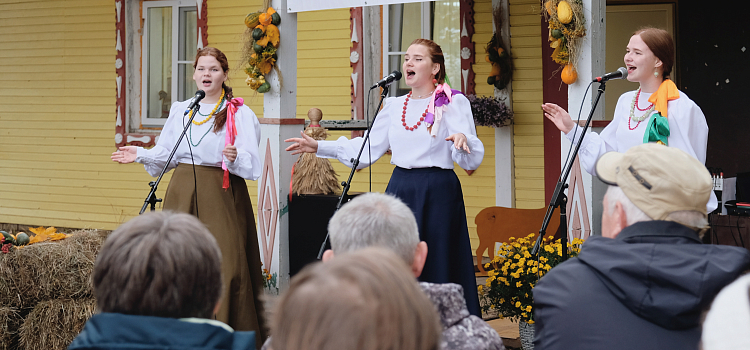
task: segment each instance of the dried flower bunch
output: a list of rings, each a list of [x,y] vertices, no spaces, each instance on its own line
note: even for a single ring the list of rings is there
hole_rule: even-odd
[[[488,271],[488,277],[485,286],[479,286],[480,300],[484,311],[488,312],[493,310],[497,311],[500,317],[507,317],[516,322],[520,320],[533,324],[533,303],[532,290],[540,278],[554,267],[562,262],[562,246],[560,238],[552,242],[553,236],[543,239],[545,244],[538,254],[538,260],[534,259],[530,252],[536,240],[534,232],[525,237],[517,239],[511,237],[509,243],[503,243],[493,261],[484,266]],[[569,251],[569,257],[576,257],[580,251],[583,240],[577,238],[567,244]]]
[[[513,114],[512,112],[505,103],[493,97],[478,97],[474,95],[467,95],[471,105],[472,112],[476,125],[494,127],[500,127],[512,124],[513,118]]]

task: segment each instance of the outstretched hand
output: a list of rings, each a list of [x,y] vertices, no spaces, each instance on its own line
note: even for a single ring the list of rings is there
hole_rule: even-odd
[[[566,134],[568,133],[575,127],[575,123],[572,119],[567,111],[561,107],[553,103],[544,103],[542,107],[545,117],[552,121],[558,129]]]
[[[452,135],[451,135],[444,140],[449,141],[453,141],[454,143],[454,147],[459,150],[462,149],[468,153],[471,153],[470,148],[469,148],[466,136],[462,133],[457,133]]]
[[[284,150],[291,151],[293,156],[294,155],[302,153],[316,153],[318,148],[318,142],[314,139],[303,132],[305,131],[301,131],[301,138],[292,138],[284,140],[284,142],[292,142],[293,144],[289,146]]]
[[[124,146],[118,148],[118,151],[112,152],[111,159],[116,162],[123,164],[130,163],[134,162],[137,156],[137,147],[133,146]]]

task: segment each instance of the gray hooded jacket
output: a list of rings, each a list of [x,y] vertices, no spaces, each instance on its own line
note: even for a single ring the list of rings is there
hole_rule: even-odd
[[[667,221],[649,221],[634,224],[623,229],[615,240],[598,236],[590,237],[583,245],[579,256],[556,267],[541,279],[534,289],[535,349],[698,349],[701,332],[701,315],[717,293],[750,266],[750,255],[745,248],[715,245],[703,245],[694,231],[682,225]]]

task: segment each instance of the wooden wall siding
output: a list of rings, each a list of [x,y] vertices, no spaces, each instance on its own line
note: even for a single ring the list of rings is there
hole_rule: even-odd
[[[0,97],[0,151],[0,222],[16,224],[114,229],[123,221],[137,214],[147,193],[149,177],[140,165],[119,165],[110,161],[116,112],[115,48],[116,40],[116,15],[115,0],[76,0],[10,1],[2,0],[0,4],[0,69],[5,79]],[[166,181],[160,188],[159,195],[163,197]]]
[[[515,194],[517,208],[540,208],[545,206],[544,187],[544,160],[543,117],[540,106],[543,102],[542,97],[542,85],[544,78],[542,74],[542,66],[540,18],[540,4],[538,0],[510,0],[510,12],[511,54],[514,61],[513,86],[514,128]]]

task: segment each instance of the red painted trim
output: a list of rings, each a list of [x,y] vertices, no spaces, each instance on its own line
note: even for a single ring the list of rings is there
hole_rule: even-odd
[[[305,125],[305,119],[295,118],[258,118],[260,124],[279,125]]]
[[[208,10],[207,12],[207,4],[208,0],[203,0],[202,3],[201,9],[199,9],[200,13],[201,14],[197,20],[196,24],[198,29],[199,27],[202,39],[203,47],[209,46],[208,38],[207,17]]]
[[[356,33],[356,41],[351,41],[350,58],[350,65],[353,74],[357,74],[356,86],[354,79],[350,79],[351,86],[350,95],[351,111],[352,115],[351,119],[361,120],[365,119],[364,105],[365,101],[364,97],[366,93],[364,89],[364,66],[363,61],[364,57],[363,48],[363,7],[354,7],[350,9],[350,39],[353,38],[354,33]],[[364,135],[362,131],[351,131],[352,138]],[[351,62],[352,57],[356,57],[357,62]]]
[[[542,48],[542,70],[543,92],[543,101],[549,103],[555,103],[567,110],[568,108],[568,86],[562,82],[559,73],[552,74],[561,67],[550,58],[554,50],[549,46],[548,37],[548,25],[543,16],[540,16],[540,37]],[[544,160],[544,169],[545,201],[549,203],[561,171],[561,133],[552,122],[545,118],[540,107],[539,115],[543,120]]]
[[[475,45],[472,40],[474,33],[474,0],[462,0],[460,4],[460,33],[462,33],[465,25],[467,34],[460,37],[461,50],[463,51],[468,50],[470,53],[467,58],[461,57],[461,91],[465,94],[475,94],[475,74],[473,70],[473,65],[475,61]],[[465,82],[463,77],[464,71],[468,71],[466,82]]]

